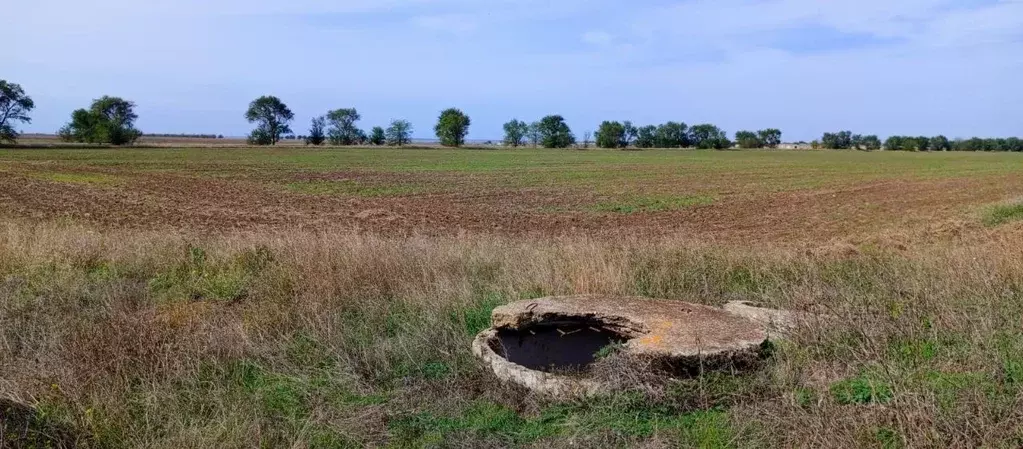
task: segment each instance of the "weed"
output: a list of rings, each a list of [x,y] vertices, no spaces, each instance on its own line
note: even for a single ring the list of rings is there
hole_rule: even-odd
[[[876,442],[879,444],[882,449],[901,449],[905,446],[901,437],[896,430],[886,427],[882,427],[876,430],[875,435]]]
[[[840,404],[846,405],[855,404],[885,403],[891,400],[893,396],[891,388],[886,384],[871,377],[862,375],[857,377],[851,378],[832,384],[830,389],[833,397]]]
[[[998,205],[990,208],[985,214],[983,218],[983,223],[987,226],[992,227],[1014,221],[1023,220],[1023,203],[1010,204]]]

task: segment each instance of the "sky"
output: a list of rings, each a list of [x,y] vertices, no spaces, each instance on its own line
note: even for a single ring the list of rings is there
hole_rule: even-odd
[[[137,103],[138,126],[143,132],[245,135],[252,127],[242,117],[249,102],[260,95],[278,95],[295,113],[294,131],[305,134],[311,118],[332,109],[354,107],[362,114],[361,127],[384,126],[393,118],[409,119],[418,138],[429,138],[440,110],[456,106],[472,117],[469,139],[501,139],[503,123],[513,118],[532,121],[552,113],[563,115],[578,137],[604,120],[630,120],[639,125],[676,121],[718,124],[731,135],[739,129],[781,128],[787,141],[817,139],[825,130],[880,135],[1023,136],[1023,0],[308,0],[7,0],[0,8],[0,41],[8,44],[0,66],[0,78],[21,84],[36,102],[33,120],[22,132],[53,132],[69,119],[70,112],[103,95],[121,96]]]

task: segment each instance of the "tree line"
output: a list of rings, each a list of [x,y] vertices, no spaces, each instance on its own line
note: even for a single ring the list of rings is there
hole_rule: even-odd
[[[630,121],[603,121],[594,133],[584,132],[581,145],[562,115],[549,115],[531,123],[516,119],[503,124],[504,136],[503,145],[510,147],[530,146],[549,148],[589,147],[591,143],[600,148],[616,149],[673,148],[720,149],[737,148],[776,148],[782,143],[782,131],[776,128],[737,131],[731,140],[724,130],[712,124],[689,125],[672,121],[657,125],[636,126]],[[362,117],[355,108],[334,109],[312,119],[307,134],[296,136],[291,127],[295,115],[286,104],[275,96],[261,96],[250,103],[243,117],[256,126],[247,138],[249,143],[255,145],[274,145],[283,140],[301,139],[308,145],[380,145],[401,146],[411,144],[413,127],[407,120],[393,119],[387,127],[374,126],[367,132],[357,126]],[[904,151],[1006,151],[1023,152],[1023,140],[1016,138],[975,138],[950,140],[944,136],[891,136],[882,142],[878,136],[854,134],[850,131],[826,132],[822,137],[809,144],[811,148]],[[89,107],[73,111],[69,122],[56,132],[63,141],[72,142],[131,145],[144,134],[135,127],[135,103],[118,97],[105,96],[94,100]],[[15,142],[19,135],[14,127],[15,123],[31,123],[30,113],[36,105],[20,85],[0,79],[0,143]],[[463,146],[471,124],[471,118],[458,108],[448,108],[440,113],[433,130],[441,145],[455,147]],[[146,134],[155,137],[194,137],[223,139],[223,135],[201,134]]]
[[[820,140],[813,141],[810,145],[815,149],[851,149],[872,151],[883,149],[889,151],[1000,151],[1023,152],[1023,139],[1015,137],[1003,138],[983,138],[975,137],[968,139],[956,139],[952,140],[943,135],[930,137],[926,136],[908,136],[892,135],[882,142],[877,135],[865,135],[854,134],[850,131],[841,131],[832,133],[824,133]]]

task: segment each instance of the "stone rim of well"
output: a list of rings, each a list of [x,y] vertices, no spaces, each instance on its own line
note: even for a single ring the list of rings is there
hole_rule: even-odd
[[[492,326],[478,334],[472,342],[472,350],[502,381],[514,383],[539,393],[560,396],[592,395],[608,390],[612,387],[589,377],[584,371],[570,374],[553,370],[537,369],[537,364],[545,361],[543,351],[570,351],[578,348],[593,349],[595,335],[605,332],[625,338],[620,350],[624,355],[686,366],[694,363],[711,365],[736,366],[737,361],[760,360],[769,352],[770,341],[792,326],[792,318],[783,311],[761,308],[744,302],[734,302],[720,308],[686,302],[636,297],[620,297],[605,295],[575,295],[550,297],[518,301],[495,308],[492,314]],[[584,345],[564,346],[547,329],[535,330],[552,324],[556,326],[574,326],[565,331],[557,329],[567,341],[587,326],[590,330]],[[531,359],[516,359],[515,351],[520,351],[522,357],[541,357],[538,363]],[[541,343],[522,343],[531,339],[542,339]],[[561,355],[556,354],[550,360],[560,360]],[[524,348],[512,349],[517,344]]]

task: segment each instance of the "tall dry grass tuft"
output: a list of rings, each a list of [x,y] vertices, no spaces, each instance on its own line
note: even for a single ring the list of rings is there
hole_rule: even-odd
[[[672,239],[604,241],[586,238],[530,239],[413,237],[402,239],[353,234],[267,233],[207,237],[5,222],[0,229],[0,397],[35,406],[47,423],[73,428],[94,447],[328,447],[453,445],[466,447],[567,444],[594,446],[666,442],[685,445],[772,446],[1009,446],[1023,442],[1018,426],[1023,403],[1023,242],[1011,235],[994,236],[984,244],[947,244],[903,250],[863,246],[841,251],[809,251],[793,248],[726,248]],[[470,337],[488,324],[490,308],[518,298],[584,293],[640,295],[715,304],[741,298],[776,307],[813,311],[829,318],[810,322],[778,347],[766,370],[737,377],[716,375],[674,381],[646,396],[641,381],[631,393],[559,404],[498,383],[476,364],[468,352]]]

